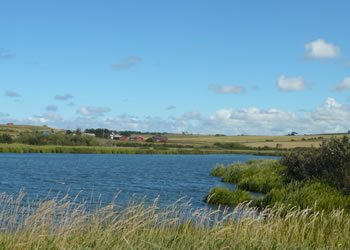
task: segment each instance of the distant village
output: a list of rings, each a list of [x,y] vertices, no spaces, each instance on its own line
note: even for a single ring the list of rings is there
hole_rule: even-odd
[[[76,131],[66,130],[65,133],[67,135],[74,135],[72,136],[78,135],[95,137],[114,140],[125,141],[135,141],[144,142],[142,141],[151,142],[168,142],[168,137],[166,136],[160,135],[156,135],[145,140],[145,138],[139,135],[137,136],[130,136],[133,134],[142,134],[142,132],[136,131],[122,131],[118,132],[106,129],[99,128],[97,129],[85,129],[84,132],[79,129],[75,130]],[[52,128],[51,131],[41,131],[40,134],[45,135],[54,135],[56,134]],[[15,126],[15,124],[11,122],[6,124],[8,126]],[[41,127],[49,128],[45,125]],[[151,134],[147,132],[146,134]]]

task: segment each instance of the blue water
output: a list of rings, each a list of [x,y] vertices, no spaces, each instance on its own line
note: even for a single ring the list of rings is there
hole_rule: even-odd
[[[84,154],[0,154],[0,193],[5,192],[16,197],[22,188],[26,194],[26,200],[35,201],[48,197],[61,196],[68,194],[73,197],[79,194],[78,201],[86,200],[91,202],[99,200],[104,204],[110,203],[115,195],[120,192],[115,202],[125,206],[131,198],[145,198],[148,202],[158,197],[160,206],[167,206],[182,197],[192,201],[192,208],[203,208],[207,206],[203,200],[207,192],[215,186],[234,188],[233,184],[222,183],[219,178],[211,176],[210,172],[217,163],[226,165],[239,161],[243,162],[255,158],[267,158],[278,159],[278,157],[255,156],[249,155],[106,155]]]

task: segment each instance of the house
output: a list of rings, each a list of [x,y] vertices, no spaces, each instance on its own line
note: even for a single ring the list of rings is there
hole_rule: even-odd
[[[127,140],[128,138],[128,137],[117,134],[115,134],[112,132],[110,136],[111,139],[114,140]]]
[[[130,137],[129,140],[134,141],[144,141],[144,138],[140,136],[133,136],[135,137]]]
[[[155,136],[154,139],[158,142],[168,142],[168,138],[165,136]]]
[[[128,138],[124,136],[119,135],[115,135],[113,138],[113,140],[127,140]]]
[[[7,123],[7,125],[12,126],[14,126],[14,123]]]

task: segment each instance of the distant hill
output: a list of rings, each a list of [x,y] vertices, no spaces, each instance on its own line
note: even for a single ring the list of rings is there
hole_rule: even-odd
[[[0,124],[0,134],[8,134],[13,136],[17,136],[21,134],[30,134],[41,133],[46,131],[51,132],[49,131],[53,131],[56,133],[64,131],[65,130],[51,128],[47,126],[43,126],[25,125],[16,125],[18,124],[10,125],[4,125]]]

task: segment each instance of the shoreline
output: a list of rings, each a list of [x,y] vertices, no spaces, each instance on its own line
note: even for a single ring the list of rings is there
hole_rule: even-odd
[[[253,155],[276,156],[281,156],[287,151],[269,150],[246,150],[248,149],[241,150],[239,149],[235,150],[231,150],[205,149],[198,149],[200,148],[189,149],[169,148],[165,149],[141,148],[119,147],[90,146],[72,146],[50,145],[44,145],[36,146],[38,145],[15,144],[0,144],[0,153],[54,153],[83,154],[171,154],[175,155],[180,154],[196,155],[213,154],[248,154]]]

